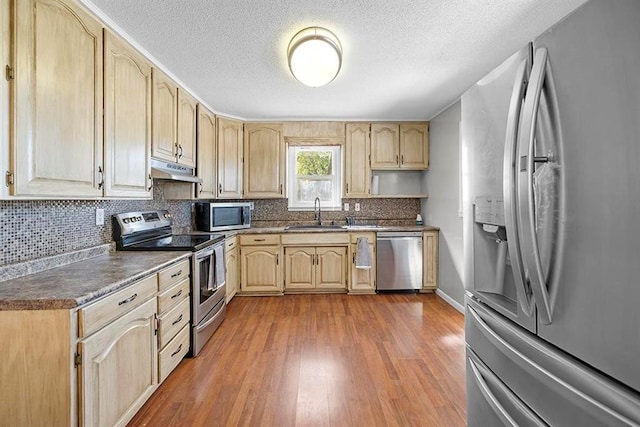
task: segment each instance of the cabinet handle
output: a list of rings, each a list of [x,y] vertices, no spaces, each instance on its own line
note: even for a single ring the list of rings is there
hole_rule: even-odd
[[[312,265],[315,265],[315,255],[312,255]]]
[[[234,245],[234,243],[229,243],[228,246],[230,248],[232,248]]]
[[[153,187],[153,178],[151,174],[149,174],[148,176],[149,182],[148,192],[149,191],[151,191]]]
[[[401,158],[401,164],[404,164],[404,156],[402,153]]]
[[[276,254],[276,264],[279,265],[279,254]]]
[[[128,298],[119,302],[118,305],[120,306],[128,303],[131,302],[137,298],[138,294],[136,293],[134,294]]]
[[[396,164],[400,163],[399,162],[399,157],[396,153],[395,160]]]
[[[202,193],[203,191],[203,184],[201,183],[199,183],[200,191],[198,192]]]
[[[219,194],[222,194],[222,185],[220,182],[219,187]]]
[[[179,353],[180,353],[180,352],[182,348],[182,344],[180,344],[180,345],[176,351],[169,356],[172,357]]]
[[[179,149],[178,158],[179,160],[183,155],[183,148],[181,144],[178,144],[178,151]]]
[[[356,255],[355,252],[352,256],[352,263],[355,264],[355,259]]]
[[[101,166],[98,166],[98,172],[100,176],[100,180],[98,183],[98,189],[102,189],[102,188],[104,184],[104,174],[103,170]]]
[[[174,145],[175,150],[174,155],[174,157],[178,158],[178,152],[179,146],[178,142],[175,142]]]
[[[262,242],[266,240],[266,239],[263,238],[257,239],[258,238],[254,239],[254,242]]]
[[[346,193],[349,193],[349,183],[346,183]]]
[[[183,314],[181,314],[173,323],[172,321],[172,326],[176,325],[177,324],[181,321],[182,321],[183,317]]]
[[[176,298],[180,296],[182,294],[183,290],[181,289],[182,290],[178,290],[180,291],[170,297],[172,299]]]
[[[179,270],[179,271],[175,273],[170,276],[171,278],[175,278],[181,275],[183,271],[184,270]]]
[[[280,193],[282,196],[283,192],[283,184],[280,184]]]
[[[319,265],[319,255],[316,254],[315,256],[316,260],[316,265]]]

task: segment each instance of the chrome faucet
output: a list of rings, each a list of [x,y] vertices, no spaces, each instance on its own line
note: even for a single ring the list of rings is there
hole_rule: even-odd
[[[315,221],[316,219],[317,225],[321,225],[321,212],[320,201],[319,197],[316,197],[314,203]]]

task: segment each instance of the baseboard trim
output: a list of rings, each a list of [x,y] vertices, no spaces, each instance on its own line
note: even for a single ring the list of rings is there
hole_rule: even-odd
[[[448,295],[439,289],[436,289],[436,294],[443,299],[449,304],[455,308],[458,311],[464,315],[465,309],[464,311],[464,306],[459,303]]]

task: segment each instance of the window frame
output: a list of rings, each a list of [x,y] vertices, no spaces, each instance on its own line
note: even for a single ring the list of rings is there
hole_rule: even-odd
[[[332,183],[331,187],[332,195],[331,202],[322,201],[321,209],[327,211],[337,211],[341,210],[342,195],[343,159],[342,145],[290,145],[287,149],[287,171],[288,211],[314,211],[314,202],[310,201],[299,201],[295,196],[297,193],[297,166],[296,162],[297,158],[297,153],[301,151],[330,151],[332,154],[332,170],[331,179]]]

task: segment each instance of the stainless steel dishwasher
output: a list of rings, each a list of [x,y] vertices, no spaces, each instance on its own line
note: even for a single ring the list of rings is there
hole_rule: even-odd
[[[377,232],[377,258],[377,290],[382,291],[413,290],[418,290],[422,288],[423,269],[422,232]]]

